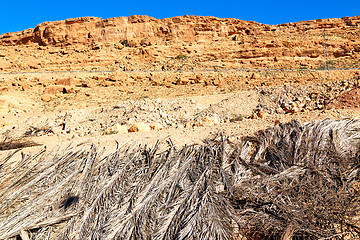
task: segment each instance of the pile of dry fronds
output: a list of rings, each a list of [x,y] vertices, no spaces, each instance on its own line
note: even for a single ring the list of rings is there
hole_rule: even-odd
[[[26,155],[15,165],[9,163],[13,154],[0,161],[0,240],[19,235],[33,239],[229,239],[241,236],[248,239],[262,238],[303,239],[358,237],[360,230],[358,221],[360,181],[359,176],[360,122],[354,120],[324,121],[302,124],[295,121],[259,132],[253,137],[244,139],[238,143],[230,143],[225,136],[219,135],[201,145],[186,146],[179,150],[169,142],[165,149],[160,143],[150,148],[146,146],[130,147],[119,147],[110,154],[105,155],[95,147],[71,147],[51,155],[42,151],[33,156]]]

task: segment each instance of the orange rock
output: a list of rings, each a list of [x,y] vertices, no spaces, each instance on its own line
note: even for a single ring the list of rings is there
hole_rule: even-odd
[[[47,86],[44,90],[44,94],[50,94],[54,95],[61,92],[64,92],[64,86],[58,85],[50,85],[52,86]]]
[[[26,90],[30,89],[31,86],[27,83],[19,83],[19,85],[22,91],[26,91]]]
[[[186,85],[190,84],[190,80],[185,78],[180,78],[182,79],[178,79],[175,83],[175,85]]]
[[[43,94],[41,98],[42,101],[47,102],[51,101],[51,100],[56,98],[56,96],[52,94]]]
[[[204,76],[201,74],[197,74],[195,79],[195,83],[204,83]]]
[[[77,91],[73,88],[75,87],[68,86],[64,86],[63,91],[62,92],[67,94],[71,94],[76,92]]]
[[[128,132],[139,132],[150,131],[151,129],[151,128],[148,124],[139,122],[140,123],[133,124],[128,130]]]
[[[137,125],[135,124],[133,124],[128,130],[128,132],[139,132],[139,129]]]
[[[59,79],[55,81],[55,84],[58,85],[70,86],[74,84],[74,79],[72,78],[65,78],[63,79]]]
[[[257,112],[257,116],[262,119],[263,118],[267,115],[266,114],[264,111],[260,110]]]

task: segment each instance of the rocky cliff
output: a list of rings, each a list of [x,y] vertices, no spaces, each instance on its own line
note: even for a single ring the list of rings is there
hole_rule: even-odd
[[[84,17],[68,19],[63,21],[47,22],[39,24],[35,28],[13,33],[7,33],[0,36],[0,45],[21,45],[34,43],[44,46],[50,45],[55,46],[63,46],[75,44],[112,43],[127,41],[130,44],[138,44],[145,45],[158,44],[170,41],[196,42],[207,41],[215,41],[224,38],[230,38],[235,40],[241,36],[251,35],[258,37],[270,32],[295,33],[302,33],[306,34],[307,31],[317,29],[336,29],[341,30],[360,27],[360,16],[354,17],[346,17],[339,19],[323,19],[276,25],[268,25],[234,19],[197,16],[185,16],[161,19],[157,19],[147,16],[136,16],[103,19],[94,17]]]
[[[171,62],[175,59],[187,60],[188,69],[242,68],[321,68],[324,61],[324,42],[329,56],[331,67],[358,67],[360,56],[360,16],[335,19],[322,19],[276,25],[269,25],[234,19],[197,16],[185,16],[161,19],[157,19],[147,16],[133,16],[104,19],[93,17],[85,17],[69,19],[62,21],[41,23],[33,29],[25,30],[21,32],[7,33],[0,36],[0,70],[4,71],[33,69],[54,70],[61,70],[66,66],[67,70],[87,70],[95,68],[103,70],[115,70],[120,68],[127,70],[147,70],[178,69],[177,63]]]
[[[127,41],[129,45],[136,44],[146,45],[162,43],[169,41],[180,41],[189,42],[210,41],[219,38],[233,37],[237,34],[250,34],[263,31],[267,29],[270,30],[268,26],[261,24],[233,19],[223,19],[212,17],[188,16],[177,17],[162,19],[157,19],[146,16],[133,16],[129,17],[123,17],[104,19],[93,17],[85,17],[69,19],[62,21],[41,23],[34,29],[29,29],[21,32],[2,34],[0,42],[3,45],[18,45],[36,43],[42,46],[52,45],[55,46],[63,46],[75,44],[111,43]]]

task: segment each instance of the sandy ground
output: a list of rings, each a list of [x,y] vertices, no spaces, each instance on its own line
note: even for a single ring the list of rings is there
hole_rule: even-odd
[[[1,115],[2,127],[0,132],[4,140],[3,144],[10,140],[16,141],[20,139],[33,143],[33,147],[24,147],[17,155],[19,159],[22,153],[33,153],[45,147],[52,150],[63,148],[69,144],[75,145],[80,143],[95,144],[110,151],[118,144],[146,144],[153,145],[158,140],[171,140],[175,145],[180,147],[186,144],[196,144],[213,135],[222,132],[230,137],[232,141],[236,142],[243,136],[249,136],[260,130],[282,123],[296,119],[302,122],[321,120],[325,118],[338,119],[345,117],[356,118],[360,117],[360,111],[358,107],[356,78],[344,85],[343,82],[322,83],[317,85],[291,85],[272,87],[255,87],[251,90],[238,91],[229,93],[167,98],[142,98],[135,100],[120,100],[112,102],[108,106],[67,109],[57,109],[36,111],[37,106],[44,103],[32,102],[18,91],[10,92],[1,95],[0,99],[13,102],[19,108],[27,110],[27,106],[33,106],[27,111],[8,112]],[[319,96],[310,98],[313,89],[321,92],[325,85],[332,90],[324,94],[328,99],[326,107]],[[123,126],[109,135],[104,132],[115,125]],[[127,132],[133,125],[146,126],[135,132]],[[15,150],[13,149],[0,152],[2,158]],[[155,124],[154,130],[148,127]]]

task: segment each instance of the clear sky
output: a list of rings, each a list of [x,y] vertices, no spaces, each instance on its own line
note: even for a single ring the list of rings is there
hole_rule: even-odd
[[[37,0],[33,1],[25,0],[1,0],[0,5],[0,34],[7,32],[21,31],[25,29],[34,28],[37,24],[48,21],[64,20],[68,18],[87,16],[92,16],[104,18],[137,15],[148,15],[157,18],[163,18],[186,15],[194,15],[236,18],[243,20],[250,20],[262,23],[271,24],[276,24],[324,18],[334,18],[360,15],[360,0],[348,0],[344,1],[322,0],[286,0],[270,0],[266,1],[260,0],[249,0],[245,1],[237,0],[219,0],[215,1],[195,0],[172,1],[148,0],[71,0]]]

